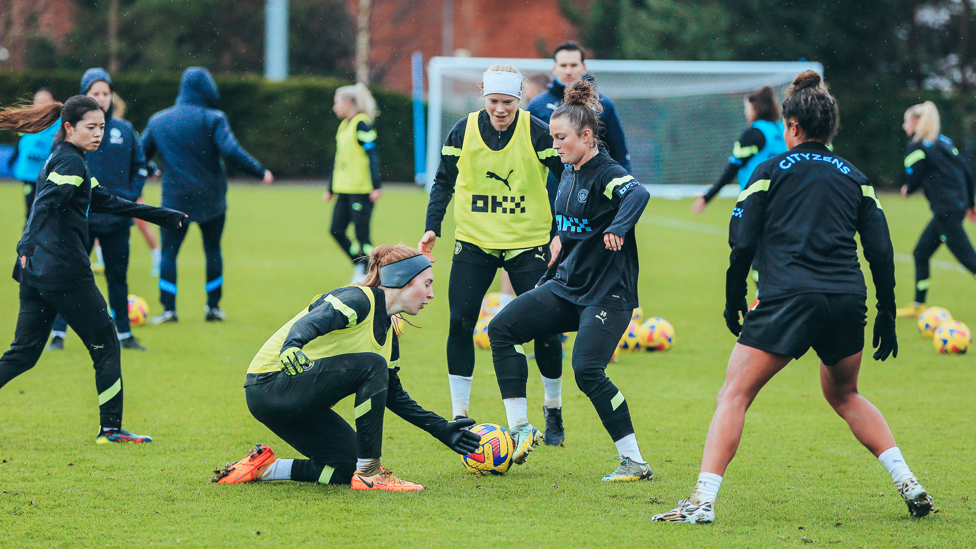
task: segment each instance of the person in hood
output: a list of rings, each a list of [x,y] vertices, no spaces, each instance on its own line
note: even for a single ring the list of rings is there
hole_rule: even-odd
[[[35,184],[37,177],[50,153],[54,136],[60,125],[56,122],[51,126],[36,133],[26,133],[21,136],[14,155],[11,159],[10,164],[14,177],[22,182],[25,201],[25,220],[29,217],[36,191]],[[32,105],[36,107],[55,103],[52,93],[47,88],[40,88],[35,92]]]
[[[123,394],[119,341],[104,299],[96,286],[89,259],[90,241],[88,215],[99,212],[128,217],[138,217],[174,229],[180,228],[187,216],[181,212],[137,204],[114,195],[101,186],[86,162],[86,154],[98,149],[104,136],[105,114],[94,98],[78,95],[66,101],[38,107],[0,109],[0,128],[29,133],[46,128],[61,118],[51,153],[37,179],[37,195],[23,235],[17,245],[17,257],[12,277],[19,282],[19,311],[14,340],[0,359],[0,388],[36,365],[57,314],[63,315],[82,340],[93,361],[100,413],[100,427],[95,443],[131,443],[150,442],[152,438],[122,430]]]
[[[129,122],[113,116],[114,107],[113,103],[114,91],[109,73],[100,67],[85,71],[81,81],[81,94],[95,99],[106,114],[105,137],[96,150],[86,154],[86,160],[93,176],[97,178],[102,188],[114,195],[135,202],[141,195],[147,174],[146,161],[138,135]],[[88,216],[89,252],[97,238],[101,246],[110,305],[121,348],[146,350],[131,333],[128,311],[128,290],[127,275],[130,247],[130,228],[133,223],[132,218],[93,212]],[[59,350],[64,348],[67,323],[60,314],[54,324],[49,350]]]
[[[219,307],[224,279],[221,249],[221,238],[225,222],[227,182],[223,159],[229,160],[246,173],[262,179],[263,184],[273,183],[273,174],[240,146],[232,131],[226,115],[218,109],[219,93],[215,82],[207,69],[193,66],[184,71],[176,104],[152,116],[142,137],[142,143],[147,160],[157,156],[162,170],[162,203],[164,207],[178,209],[188,214],[189,220],[178,230],[161,229],[162,253],[159,283],[160,299],[165,311],[149,321],[153,324],[176,322],[177,269],[176,258],[187,232],[189,222],[197,223],[201,230],[206,258],[206,283],[207,301],[205,316],[206,321],[223,321],[226,315]]]

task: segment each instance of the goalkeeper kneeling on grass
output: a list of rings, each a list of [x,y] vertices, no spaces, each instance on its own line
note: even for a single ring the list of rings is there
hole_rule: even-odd
[[[390,317],[402,313],[416,315],[433,297],[433,273],[429,260],[414,249],[399,245],[380,245],[371,252],[365,282],[321,294],[270,337],[250,363],[244,388],[248,407],[255,418],[309,459],[276,459],[270,447],[258,443],[245,458],[216,472],[213,482],[224,484],[262,480],[289,480],[327,484],[349,484],[356,490],[423,491],[423,485],[402,480],[380,465],[384,414],[387,409],[431,434],[460,455],[476,451],[481,439],[467,428],[476,423],[466,418],[451,422],[417,404],[403,389],[398,374],[399,348]],[[355,395],[355,431],[332,407],[348,395]]]

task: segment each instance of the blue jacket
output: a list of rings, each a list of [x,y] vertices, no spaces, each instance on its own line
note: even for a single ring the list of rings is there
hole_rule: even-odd
[[[631,171],[630,159],[622,126],[613,101],[605,95],[600,92],[599,99],[604,109],[600,116],[603,122],[604,128],[599,137],[604,143],[611,158],[626,170]],[[562,102],[566,86],[555,78],[549,85],[547,91],[536,96],[528,103],[527,110],[534,116],[542,120],[548,124],[552,114]]]
[[[44,164],[51,152],[53,139],[61,124],[60,118],[49,127],[35,134],[24,134],[20,139],[17,146],[16,156],[12,166],[13,176],[17,179],[26,183],[34,184]]]
[[[103,139],[97,150],[86,154],[85,159],[91,173],[98,181],[100,185],[112,194],[130,201],[135,201],[142,193],[147,174],[146,159],[137,133],[128,121],[113,117],[114,107],[110,106],[106,116],[106,124]],[[111,232],[129,227],[133,224],[132,218],[93,212],[89,216],[89,231],[96,233]],[[112,83],[108,72],[100,68],[94,68],[86,71],[82,77],[80,94],[85,95],[94,83],[104,80],[111,87]]]
[[[147,158],[151,158],[158,153],[163,173],[162,188],[162,206],[187,213],[189,222],[205,222],[223,215],[226,210],[227,179],[222,158],[228,158],[243,170],[257,177],[264,177],[264,167],[241,147],[235,137],[225,114],[217,108],[219,93],[212,77],[204,67],[190,67],[183,73],[179,94],[175,105],[152,116],[142,137],[142,144]]]

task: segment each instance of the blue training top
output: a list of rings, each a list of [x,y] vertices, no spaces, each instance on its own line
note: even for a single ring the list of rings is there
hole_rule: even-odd
[[[756,167],[763,162],[788,150],[784,137],[784,127],[781,121],[772,122],[765,120],[757,120],[750,126],[761,131],[765,139],[765,146],[757,153],[750,158],[748,162],[739,169],[737,176],[740,190],[745,190],[751,176]]]

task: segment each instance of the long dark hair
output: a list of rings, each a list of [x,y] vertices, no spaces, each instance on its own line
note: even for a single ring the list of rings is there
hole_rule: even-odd
[[[746,98],[752,106],[757,120],[765,120],[771,122],[775,122],[779,120],[780,116],[775,90],[769,86],[765,86],[750,93]]]
[[[22,105],[0,109],[0,127],[23,133],[37,133],[49,127],[60,117],[63,121],[55,137],[55,141],[65,139],[66,135],[63,122],[75,126],[88,112],[101,109],[95,99],[81,95],[71,96],[64,104],[58,102],[37,107]]]
[[[783,115],[784,121],[791,120],[796,122],[808,139],[827,143],[833,140],[839,126],[839,113],[837,103],[822,84],[821,75],[814,71],[805,71],[797,76],[788,91],[787,96],[783,103]]]

